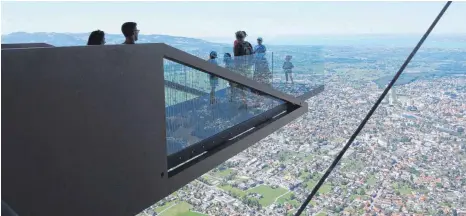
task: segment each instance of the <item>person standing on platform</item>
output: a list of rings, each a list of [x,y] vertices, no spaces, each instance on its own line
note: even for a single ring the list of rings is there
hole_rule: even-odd
[[[235,72],[235,67],[234,62],[230,53],[225,53],[224,56],[223,60],[225,65],[225,68],[232,72]],[[229,81],[230,91],[230,102],[234,101],[233,100],[233,98],[236,94],[236,93],[238,86],[235,82]]]
[[[87,45],[105,45],[106,41],[105,38],[105,34],[104,32],[100,30],[97,30],[90,33],[88,40]]]
[[[292,74],[292,70],[294,67],[294,66],[291,61],[292,57],[291,55],[287,55],[285,59],[285,61],[282,68],[284,69],[285,74],[286,78],[286,82],[288,82],[288,77],[290,77],[291,83],[294,84]]]
[[[235,58],[235,63],[237,67],[238,72],[242,75],[248,77],[248,70],[250,62],[250,58],[252,57],[253,52],[253,48],[251,44],[244,39],[248,36],[247,35],[245,31],[239,31],[235,33],[236,39],[237,42],[233,49]]]
[[[211,88],[210,97],[210,103],[213,104],[214,104],[216,100],[215,97],[215,92],[216,88],[218,85],[218,77],[214,75],[210,74],[209,77],[210,84]],[[217,58],[217,52],[213,51],[211,51],[209,55],[209,57],[208,62],[213,64],[218,65]]]
[[[224,59],[223,59],[225,66],[225,68],[229,70],[233,70],[234,68],[233,60],[231,54],[229,53],[225,53],[224,55]]]
[[[271,78],[271,73],[268,64],[268,62],[265,56],[266,52],[266,48],[262,43],[263,40],[260,36],[257,40],[258,44],[254,48],[255,59],[254,64],[254,72],[253,79],[261,83],[266,84],[270,84]]]
[[[254,48],[254,54],[259,54],[257,53],[264,54],[266,53],[266,46],[262,44],[263,40],[262,37],[258,37],[257,40],[258,46],[257,44]]]
[[[238,31],[235,33],[236,39],[236,43],[233,49],[234,54],[235,58],[234,60],[235,62],[235,71],[244,76],[247,77],[250,73],[249,68],[250,70],[251,59],[253,52],[253,48],[251,44],[244,39],[248,36],[247,35],[245,31]],[[245,89],[241,85],[237,85],[238,90],[240,90],[243,100],[243,104],[238,108],[243,109],[247,109],[247,102],[245,93]]]
[[[125,38],[125,42],[122,44],[135,44],[135,43],[138,39],[139,31],[137,27],[137,23],[133,22],[127,22],[122,25],[121,30]]]

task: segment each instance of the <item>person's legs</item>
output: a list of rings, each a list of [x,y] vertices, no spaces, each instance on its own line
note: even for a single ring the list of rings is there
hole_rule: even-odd
[[[259,71],[259,67],[255,66],[253,72],[253,77],[252,77],[254,81],[259,82],[260,84]],[[258,92],[256,90],[252,89],[252,92],[254,93]]]
[[[288,82],[288,73],[289,72],[285,71],[286,83]]]
[[[294,84],[292,72],[289,73],[290,79],[292,84]]]
[[[210,103],[213,104],[215,103],[215,88],[211,88],[210,97]]]
[[[234,84],[234,82],[229,81],[230,89],[230,102],[232,102],[236,92],[236,86],[238,85]]]
[[[238,87],[238,91],[239,91],[242,98],[242,102],[243,104],[238,108],[243,109],[247,109],[247,102],[246,95],[245,91],[248,89],[243,86],[239,84]],[[247,69],[244,65],[240,70],[240,74],[246,77],[248,77],[247,74]]]
[[[210,102],[211,104],[215,103],[215,93],[217,82],[217,78],[211,76],[210,79],[211,90],[210,95]]]

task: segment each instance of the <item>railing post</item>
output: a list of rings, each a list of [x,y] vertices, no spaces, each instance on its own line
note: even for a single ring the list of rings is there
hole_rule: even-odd
[[[274,77],[274,54],[272,51],[272,64],[271,62],[272,68],[272,85],[273,87]]]

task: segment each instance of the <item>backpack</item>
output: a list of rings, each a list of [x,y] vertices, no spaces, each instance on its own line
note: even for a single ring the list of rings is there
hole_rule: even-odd
[[[248,42],[244,42],[242,43],[238,43],[236,44],[238,51],[237,55],[236,56],[252,55],[253,54],[252,45]]]
[[[248,42],[244,42],[243,44],[245,55],[252,55],[253,53],[253,49],[252,45]]]

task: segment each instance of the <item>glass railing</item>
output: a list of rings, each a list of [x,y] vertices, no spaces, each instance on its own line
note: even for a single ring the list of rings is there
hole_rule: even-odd
[[[166,130],[168,155],[176,153],[194,144],[199,143],[204,140],[264,113],[283,103],[284,102],[280,100],[258,91],[241,85],[180,64],[169,60],[164,60],[165,91],[166,115]],[[250,68],[244,69],[238,65],[238,70],[250,72]]]
[[[294,47],[270,46],[272,50],[265,53],[260,53],[249,56],[231,57],[225,58],[223,53],[219,53],[220,58],[217,58],[217,61],[220,66],[227,68],[242,75],[261,83],[271,85],[273,88],[294,96],[299,96],[311,93],[317,89],[321,88],[324,84],[324,59],[322,47],[316,46]]]
[[[381,91],[375,80],[388,75],[387,72],[398,63],[409,53],[410,49],[373,49],[377,54],[367,52],[367,48],[334,47],[324,49],[320,47],[307,46],[294,48],[290,51],[280,51],[281,47],[270,47],[275,50],[264,56],[269,64],[269,71],[273,71],[271,81],[256,79],[258,82],[269,83],[276,89],[298,96],[303,94],[325,83],[325,92],[306,101],[312,111],[226,162],[150,208],[146,211],[170,215],[172,211],[185,208],[184,212],[197,212],[201,215],[218,215],[224,213],[228,215],[256,215],[270,213],[274,215],[285,215],[294,213],[321,176],[352,131]],[[241,61],[230,64],[222,58],[217,59],[218,64],[253,80],[256,65],[253,57],[240,57]],[[286,82],[286,74],[283,67],[287,54],[292,56],[294,80]],[[311,206],[316,206],[317,202],[325,201],[325,197],[334,192],[338,184],[328,183],[321,191],[322,197],[311,202]],[[199,87],[188,81],[176,81],[202,91],[207,95],[209,91],[208,87]],[[373,72],[374,69],[388,62],[394,62],[384,71]],[[202,197],[208,197],[205,206],[197,202]],[[314,209],[307,213],[326,213],[322,207],[318,212]],[[208,83],[208,74],[197,73],[204,76],[204,83]],[[220,87],[228,89],[228,82]],[[166,76],[166,80],[177,80],[172,78]],[[234,206],[228,206],[229,201]]]

